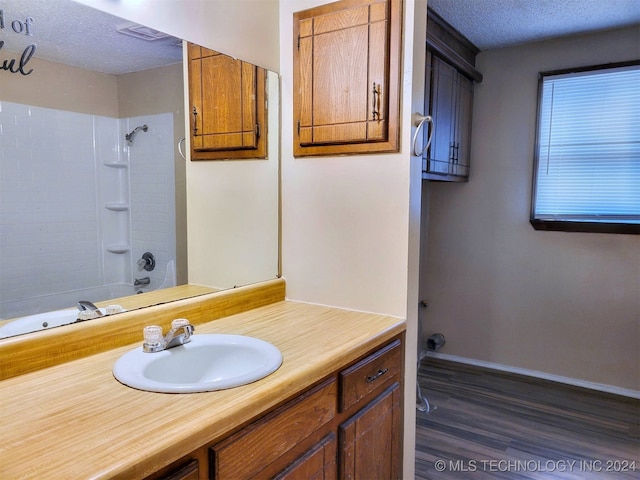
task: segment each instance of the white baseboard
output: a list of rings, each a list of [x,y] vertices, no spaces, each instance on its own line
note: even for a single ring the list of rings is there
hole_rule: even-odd
[[[640,391],[633,390],[610,385],[586,381],[578,379],[551,374],[534,370],[525,369],[496,363],[483,361],[454,355],[440,353],[429,351],[426,356],[454,362],[482,367],[495,370],[518,374],[557,382],[609,393],[633,398],[640,399]]]

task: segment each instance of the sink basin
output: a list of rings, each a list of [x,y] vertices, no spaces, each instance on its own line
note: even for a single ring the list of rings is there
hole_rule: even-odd
[[[113,368],[113,374],[116,379],[127,386],[145,391],[169,393],[188,393],[213,391],[240,386],[262,379],[277,370],[282,362],[281,352],[273,345],[262,340],[248,336],[225,334],[194,334],[189,343],[156,353],[146,353],[139,347],[125,354],[117,360]]]

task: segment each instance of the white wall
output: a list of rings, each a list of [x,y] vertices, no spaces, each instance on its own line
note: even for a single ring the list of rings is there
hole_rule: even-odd
[[[267,159],[222,161],[187,161],[187,200],[189,276],[189,283],[205,285],[222,289],[275,278],[279,275],[278,254],[279,232],[278,228],[279,120],[279,79],[275,73],[268,72],[268,127],[263,130],[267,135]],[[184,148],[188,151],[190,147],[187,141]]]
[[[420,159],[410,157],[409,146],[411,131],[410,116],[416,105],[423,105],[419,86],[414,99],[413,76],[414,61],[422,63],[424,72],[424,51],[417,47],[414,59],[414,45],[424,45],[426,22],[426,1],[404,0],[402,96],[401,101],[401,152],[393,154],[293,158],[293,151],[293,28],[293,13],[330,2],[321,0],[282,0],[280,6],[282,101],[282,254],[283,273],[287,281],[287,297],[293,300],[330,305],[349,309],[387,314],[407,319],[407,333],[405,401],[404,476],[413,478],[415,439],[415,395],[416,361],[418,231],[420,218]],[[423,77],[418,67],[417,81]],[[414,33],[414,18],[425,19],[416,21]],[[414,9],[422,12],[416,16]]]
[[[485,52],[478,56],[477,66],[484,76],[483,82],[476,87],[474,105],[471,179],[468,184],[431,184],[429,233],[426,284],[430,307],[426,312],[425,333],[443,332],[448,340],[441,353],[543,372],[627,389],[640,390],[640,237],[632,235],[596,234],[534,231],[529,222],[532,165],[535,135],[538,72],[549,70],[627,60],[640,57],[637,30],[620,31],[551,41]]]
[[[293,158],[293,151],[293,42],[293,13],[330,2],[323,0],[282,0],[281,5],[282,145],[283,221],[283,271],[287,281],[287,296],[296,300],[405,317],[406,308],[409,188],[409,159],[407,151],[391,154]]]

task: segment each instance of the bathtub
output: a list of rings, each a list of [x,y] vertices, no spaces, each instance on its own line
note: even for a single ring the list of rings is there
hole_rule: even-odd
[[[77,314],[77,301],[84,300],[95,302],[133,295],[136,293],[136,288],[131,284],[113,284],[115,285],[102,286],[70,291],[35,297],[11,301],[2,302],[0,305],[0,319],[11,319],[39,314],[44,314],[53,311],[69,309],[74,309]]]
[[[114,284],[110,285],[89,288],[18,300],[2,302],[0,304],[0,338],[23,334],[72,323],[77,319],[78,311],[76,307],[78,301],[83,300],[94,302],[111,300],[153,290],[155,289],[143,289],[132,284]],[[160,272],[162,282],[157,289],[172,287],[177,285],[175,264],[173,260],[167,263],[165,272]],[[11,319],[3,323],[1,319]]]
[[[66,309],[62,310],[41,313],[27,316],[8,322],[0,327],[0,338],[4,338],[60,326],[75,322],[78,316],[78,309]],[[100,311],[104,314],[104,310]]]

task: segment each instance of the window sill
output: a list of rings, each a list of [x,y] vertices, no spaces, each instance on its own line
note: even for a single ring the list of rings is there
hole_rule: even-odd
[[[548,220],[530,219],[531,224],[535,230],[548,231],[582,232],[585,233],[603,233],[626,234],[640,234],[640,224],[622,223],[611,223],[599,222],[577,221]]]

